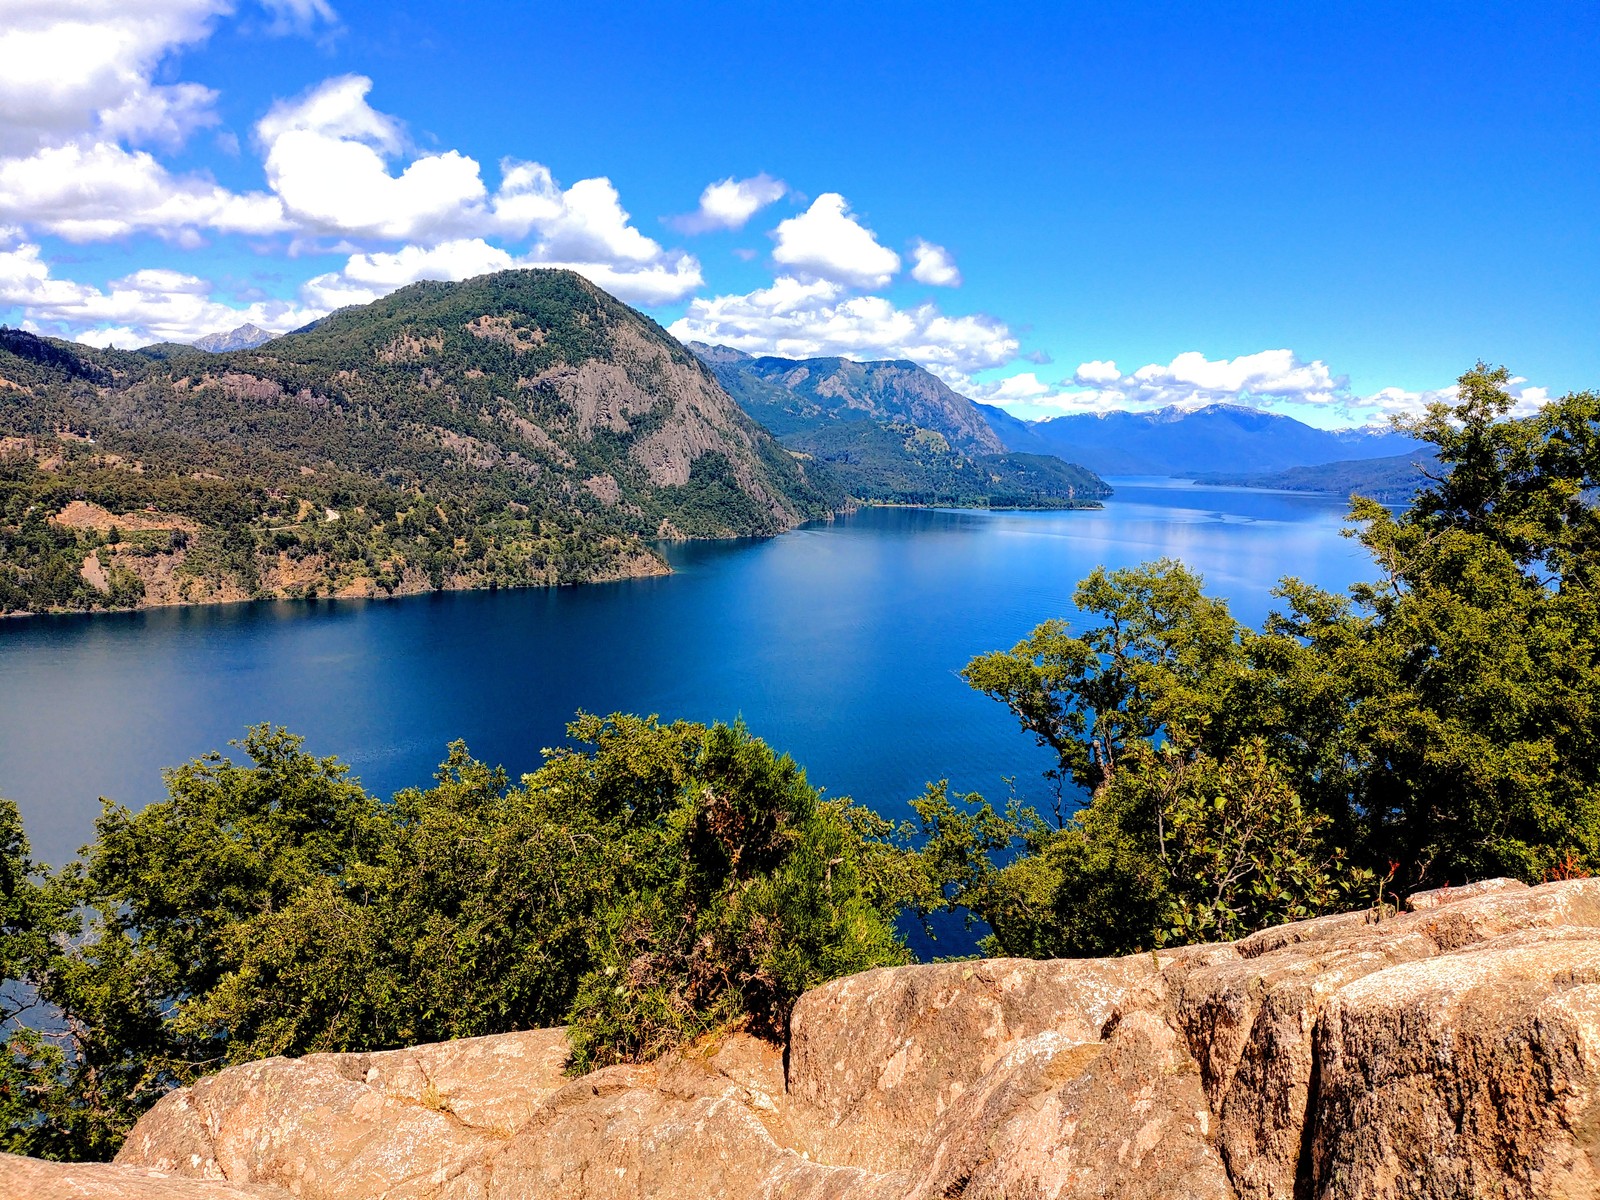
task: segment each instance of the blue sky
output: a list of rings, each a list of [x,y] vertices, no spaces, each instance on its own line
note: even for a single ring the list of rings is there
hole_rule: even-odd
[[[1524,401],[1600,385],[1600,13],[1593,4],[700,5],[355,3],[350,0],[0,0],[0,321],[103,343],[185,339],[249,319],[279,330],[418,278],[457,278],[507,265],[570,264],[679,332],[763,352],[916,358],[961,390],[1031,416],[1231,399],[1339,426],[1414,408],[1480,357],[1512,367]]]

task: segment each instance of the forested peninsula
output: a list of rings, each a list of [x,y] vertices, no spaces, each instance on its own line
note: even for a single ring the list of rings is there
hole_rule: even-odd
[[[279,597],[392,595],[446,588],[556,585],[665,573],[657,539],[767,535],[834,512],[849,500],[742,412],[699,361],[653,322],[569,271],[508,271],[457,284],[421,283],[252,349],[216,354],[174,344],[131,352],[95,349],[14,330],[0,331],[0,612],[89,609]]]

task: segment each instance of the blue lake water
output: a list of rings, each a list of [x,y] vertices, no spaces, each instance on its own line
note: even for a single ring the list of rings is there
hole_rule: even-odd
[[[0,622],[0,793],[19,802],[37,859],[61,864],[91,835],[100,795],[137,807],[163,795],[159,769],[217,748],[264,720],[304,733],[311,751],[342,756],[367,786],[383,794],[429,780],[450,739],[465,738],[474,754],[520,773],[534,768],[576,710],[645,712],[704,721],[736,718],[805,765],[813,782],[898,817],[927,780],[948,777],[956,788],[1003,796],[1008,775],[1024,797],[1043,798],[1046,758],[1000,706],[968,690],[956,673],[974,653],[1010,646],[1043,619],[1070,615],[1073,585],[1096,565],[1125,566],[1167,555],[1185,560],[1251,624],[1270,609],[1269,589],[1285,573],[1338,589],[1369,573],[1363,550],[1340,535],[1344,503],[1333,498],[1124,479],[1103,511],[1052,513],[871,509],[769,540],[689,544],[671,548],[672,577],[558,590],[446,594],[389,601],[279,602]]]

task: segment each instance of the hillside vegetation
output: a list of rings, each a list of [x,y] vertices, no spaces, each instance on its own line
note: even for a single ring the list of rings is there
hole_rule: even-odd
[[[0,612],[240,599],[256,596],[366,595],[448,588],[562,584],[665,572],[651,539],[771,534],[830,511],[842,499],[736,407],[698,360],[652,322],[569,271],[508,271],[459,284],[421,283],[252,349],[214,355],[174,345],[120,353],[0,330]]]

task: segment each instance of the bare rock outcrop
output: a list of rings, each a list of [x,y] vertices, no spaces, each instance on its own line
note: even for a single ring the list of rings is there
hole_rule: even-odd
[[[114,1165],[64,1166],[0,1157],[0,1193],[91,1200],[404,1197],[425,1200],[728,1198],[816,1200],[983,1200],[1192,1197],[1201,1200],[1448,1200],[1600,1197],[1600,879],[1526,887],[1504,880],[1416,896],[1400,915],[1346,914],[1272,929],[1235,943],[1096,961],[985,960],[872,971],[815,989],[797,1005],[786,1049],[739,1034],[651,1063],[567,1077],[563,1031],[537,1031],[362,1055],[316,1055],[236,1066],[163,1100],[138,1125]]]

